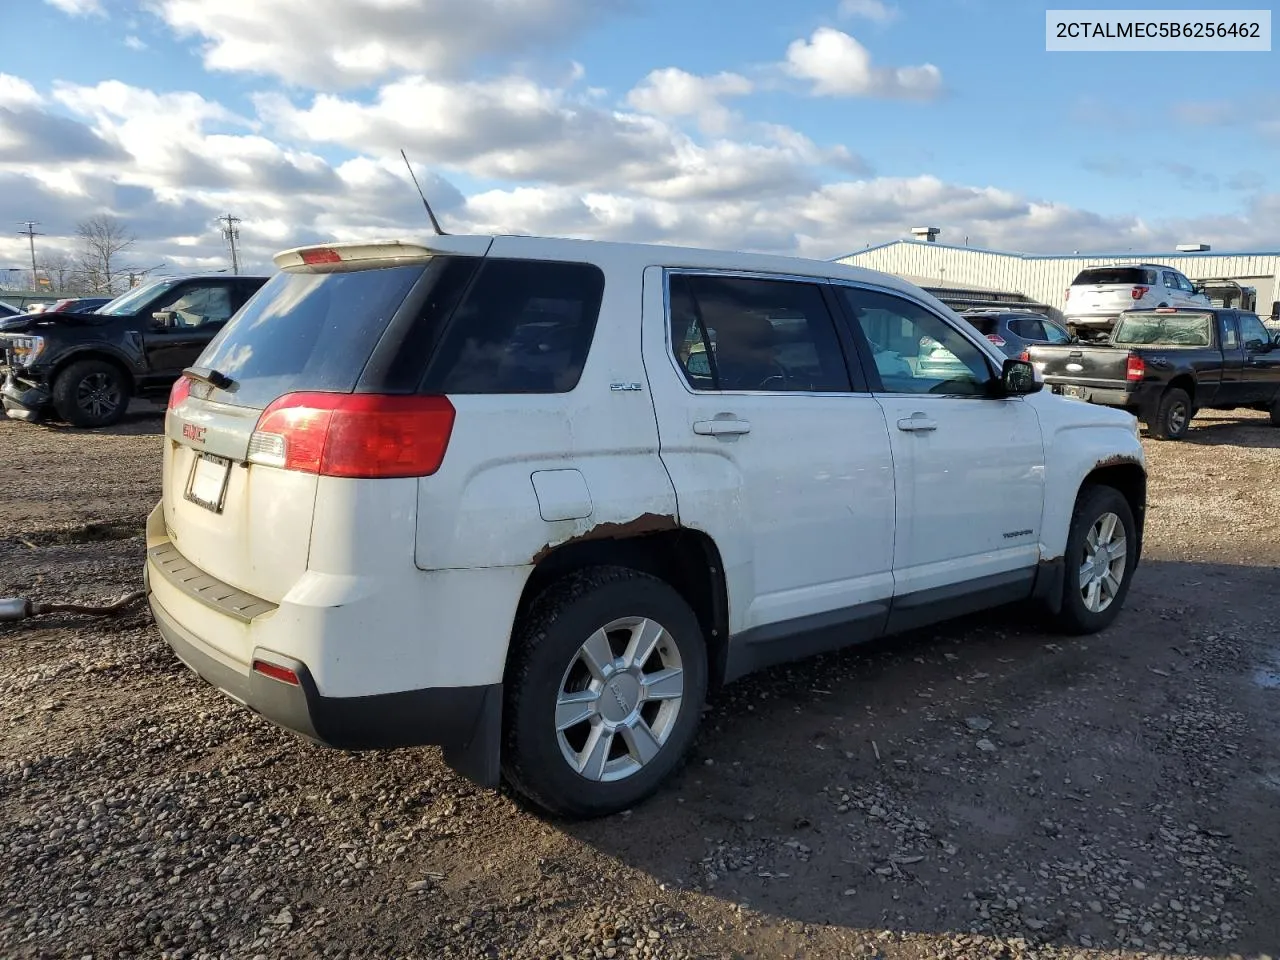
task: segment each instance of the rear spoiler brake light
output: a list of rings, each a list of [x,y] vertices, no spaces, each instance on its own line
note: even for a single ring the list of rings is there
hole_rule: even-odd
[[[287,249],[275,255],[273,261],[279,269],[299,272],[337,272],[420,263],[425,263],[435,256],[444,255],[485,256],[493,240],[486,236],[445,236],[431,239],[430,246],[396,240],[321,244]]]

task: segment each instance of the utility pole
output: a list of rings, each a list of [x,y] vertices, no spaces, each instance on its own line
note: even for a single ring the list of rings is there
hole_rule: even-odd
[[[222,228],[223,235],[229,244],[233,274],[239,274],[239,266],[237,248],[236,244],[239,239],[239,224],[241,219],[229,213],[218,218],[219,225],[226,224]]]
[[[44,235],[34,230],[35,226],[40,224],[36,221],[22,221],[18,222],[26,228],[18,233],[27,236],[29,240],[31,261],[32,279],[32,289],[34,290],[38,285],[38,281],[37,264],[34,243],[35,236]]]

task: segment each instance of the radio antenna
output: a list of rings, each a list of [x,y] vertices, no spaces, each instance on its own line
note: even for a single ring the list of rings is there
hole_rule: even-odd
[[[402,148],[400,151],[412,180],[414,185],[418,192],[433,228],[438,236],[443,236],[447,235],[442,229],[424,193],[417,180],[411,165],[408,160],[404,150]]]

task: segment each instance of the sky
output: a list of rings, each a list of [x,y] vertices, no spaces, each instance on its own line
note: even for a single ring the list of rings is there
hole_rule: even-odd
[[[247,269],[266,270],[275,251],[307,242],[420,236],[428,227],[398,151],[406,150],[445,230],[663,242],[830,258],[907,235],[913,226],[940,226],[942,242],[1035,253],[1169,252],[1178,243],[1205,242],[1222,251],[1280,249],[1280,65],[1277,53],[1046,53],[1045,6],[1021,0],[309,0],[0,0],[0,226],[0,272],[31,264],[19,221],[39,220],[38,255],[74,254],[76,223],[99,213],[115,217],[138,239],[128,255],[134,264],[168,272],[223,269],[229,263],[217,216],[236,215]],[[1238,3],[1127,0],[1124,8],[1238,9]]]

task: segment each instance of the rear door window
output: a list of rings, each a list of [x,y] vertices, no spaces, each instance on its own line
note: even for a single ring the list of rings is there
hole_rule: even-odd
[[[588,263],[508,259],[485,259],[469,291],[452,315],[428,368],[423,388],[427,393],[489,394],[565,393],[574,389],[579,381],[592,343],[604,289],[604,275],[598,267]]]
[[[1016,335],[1026,340],[1040,342],[1046,339],[1041,321],[1036,318],[1021,318],[1010,321],[1010,328]]]
[[[728,276],[673,274],[670,278],[671,342],[688,384],[698,390],[789,392],[847,392],[852,388],[838,334],[819,285],[798,281],[732,277]]]
[[[1238,326],[1235,316],[1230,314],[1222,314],[1223,346],[1224,349],[1238,349],[1240,345]]]

